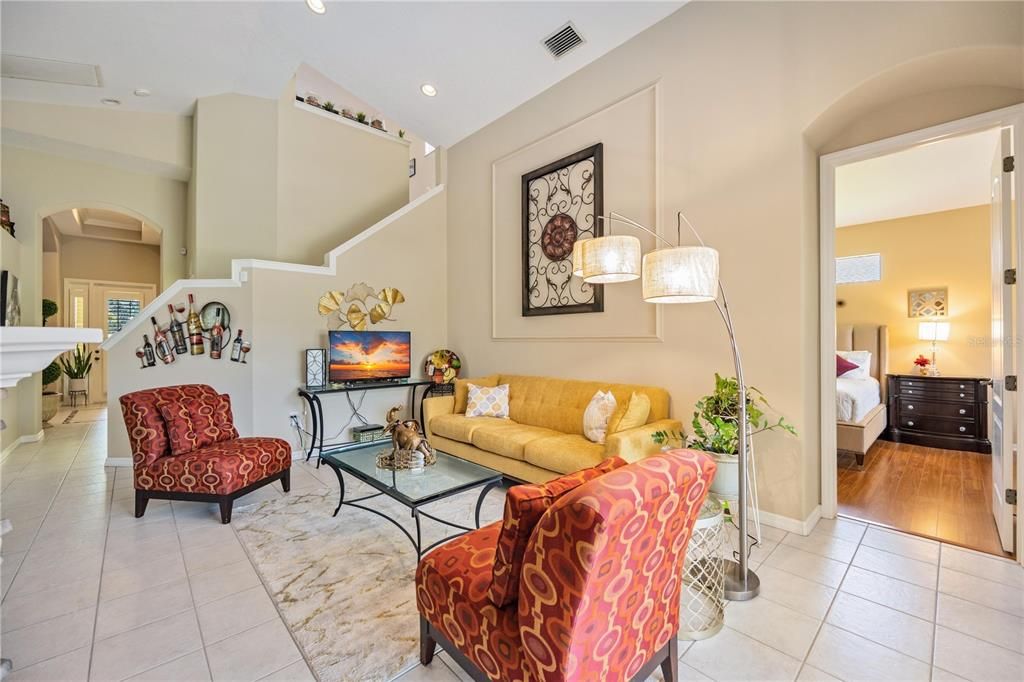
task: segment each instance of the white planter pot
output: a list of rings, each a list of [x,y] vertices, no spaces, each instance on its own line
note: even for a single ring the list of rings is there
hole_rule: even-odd
[[[88,378],[69,378],[68,383],[68,388],[69,392],[74,391],[88,391]]]
[[[738,499],[739,493],[739,460],[738,456],[709,453],[714,459],[717,466],[716,473],[711,485],[711,492],[721,498]]]

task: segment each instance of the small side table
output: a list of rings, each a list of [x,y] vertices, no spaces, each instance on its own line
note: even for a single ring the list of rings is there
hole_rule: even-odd
[[[681,599],[679,640],[702,640],[713,636],[721,630],[724,624],[724,600],[725,566],[723,552],[727,541],[722,503],[709,497],[702,506],[694,526],[686,552]]]
[[[72,407],[77,407],[77,401],[79,396],[81,396],[83,400],[85,405],[88,405],[88,390],[70,390],[69,393],[69,397]]]

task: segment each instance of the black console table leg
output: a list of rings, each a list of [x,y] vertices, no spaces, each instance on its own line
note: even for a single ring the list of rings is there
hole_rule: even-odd
[[[486,485],[481,492],[476,504],[475,513],[475,522],[476,528],[480,528],[480,516],[483,503],[489,491],[498,486],[503,482],[499,479],[498,481],[494,481]]]
[[[339,502],[332,516],[336,517],[344,503],[345,493],[345,486],[342,474],[339,468],[335,466],[331,466],[335,473],[338,479],[340,492],[339,493]]]

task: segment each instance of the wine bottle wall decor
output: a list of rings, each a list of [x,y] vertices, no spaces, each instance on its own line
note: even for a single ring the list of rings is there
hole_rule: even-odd
[[[143,335],[143,344],[135,350],[142,369],[153,367],[158,364],[171,365],[182,356],[205,356],[214,361],[220,361],[226,354],[233,362],[246,363],[246,357],[251,348],[251,342],[243,338],[241,329],[232,335],[230,310],[223,303],[214,301],[199,307],[193,294],[189,292],[186,303],[167,304],[168,320],[162,324],[155,316],[151,316],[152,340],[149,333]]]

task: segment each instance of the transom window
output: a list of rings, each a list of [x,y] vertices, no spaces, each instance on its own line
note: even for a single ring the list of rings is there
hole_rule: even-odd
[[[844,284],[881,281],[881,257],[879,253],[867,254],[836,258],[836,284]]]

